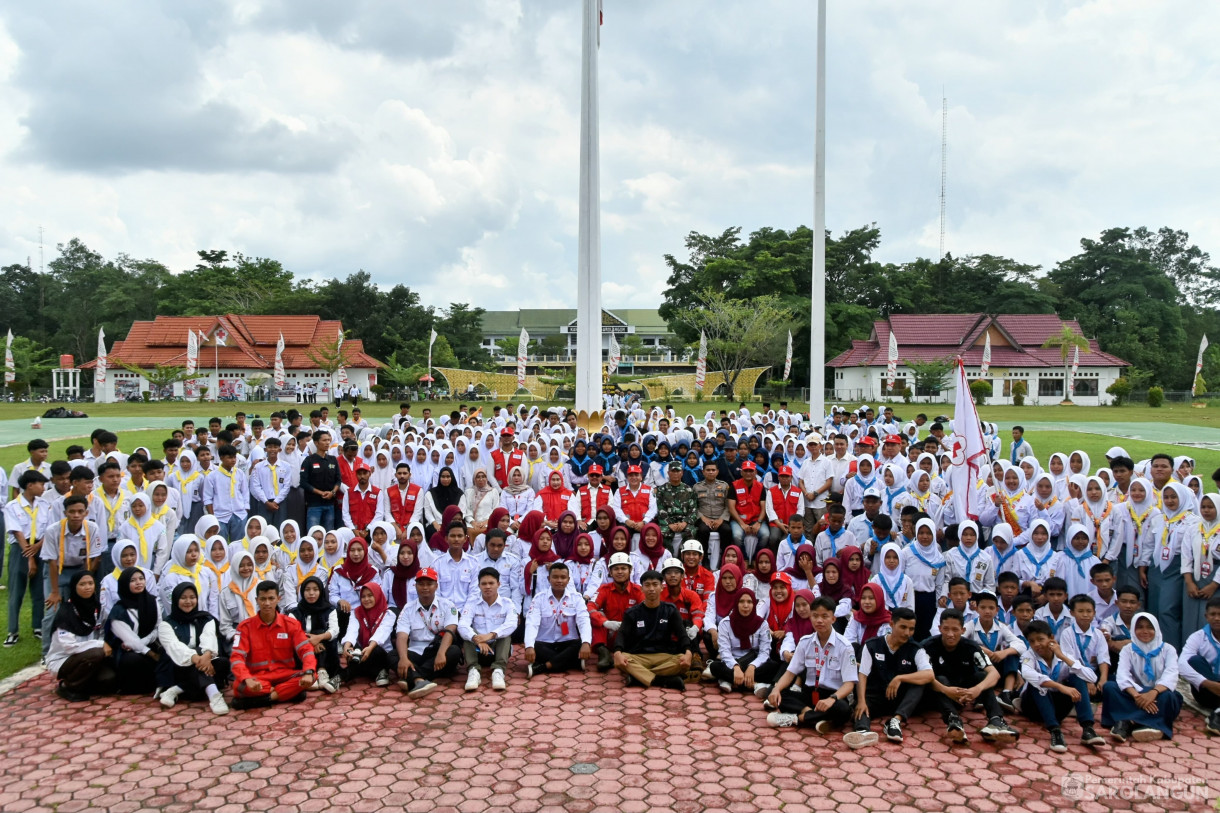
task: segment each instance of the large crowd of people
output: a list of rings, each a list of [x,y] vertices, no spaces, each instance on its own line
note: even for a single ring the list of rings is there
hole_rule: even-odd
[[[1104,747],[1094,710],[1113,741],[1169,739],[1182,706],[1178,677],[1187,679],[1209,734],[1220,734],[1220,602],[1215,579],[1220,494],[1206,491],[1190,457],[1159,454],[1138,462],[1116,446],[1097,467],[1082,450],[1037,458],[1019,426],[1007,438],[983,424],[992,464],[972,486],[976,515],[958,517],[948,476],[953,429],[947,419],[901,421],[890,408],[835,409],[823,420],[771,405],[680,416],[671,406],[617,409],[597,432],[581,428],[571,411],[512,404],[433,415],[404,403],[390,422],[370,426],[359,411],[291,410],[262,419],[184,423],[157,449],[118,450],[119,437],[103,428],[51,461],[47,442],[30,441],[28,458],[7,474],[8,647],[20,640],[20,611],[26,599],[59,697],[71,702],[116,693],[153,696],[162,706],[204,701],[218,714],[339,691],[359,680],[420,699],[456,677],[468,692],[571,670],[619,671],[625,685],[684,691],[691,680],[754,696],[760,717],[774,726],[840,731],[851,748],[903,740],[903,727],[913,715],[939,713],[950,742],[967,742],[965,714],[984,711],[977,734],[990,743],[1013,742],[1017,714],[1045,728],[1050,750],[1065,751],[1064,720],[1074,712],[1083,747]]]

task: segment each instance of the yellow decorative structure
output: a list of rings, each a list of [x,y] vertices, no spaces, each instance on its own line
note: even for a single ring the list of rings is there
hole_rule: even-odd
[[[434,367],[445,379],[451,392],[458,393],[464,392],[470,384],[480,385],[504,398],[512,397],[518,390],[516,373],[501,373]],[[537,375],[527,375],[525,389],[533,396],[540,399],[553,399],[558,386],[545,383]]]
[[[517,391],[517,378],[515,373],[499,373],[434,367],[445,378],[451,392],[458,393],[464,392],[470,384],[480,385],[502,398],[512,397]],[[696,393],[694,372],[681,374],[646,377],[630,381],[624,388],[643,387],[648,401],[662,400],[679,389],[681,399],[693,399]],[[553,399],[558,389],[557,385],[546,383],[537,375],[527,375],[525,388],[533,397],[543,400]],[[734,390],[738,393],[752,393],[758,380],[771,367],[754,367],[741,370]],[[722,372],[708,371],[703,392],[710,398],[716,393],[717,388],[727,384],[727,378]],[[594,412],[584,419],[578,418],[580,425],[585,426],[584,420],[597,421],[596,430],[601,426],[601,412]]]
[[[647,377],[634,382],[639,384],[645,388],[648,400],[663,400],[667,394],[680,390],[682,399],[693,398],[696,391],[695,384],[695,375],[692,373]],[[758,380],[771,367],[757,367],[741,369],[734,390],[738,393],[752,393]],[[707,371],[704,392],[707,397],[712,397],[717,388],[727,384],[727,378],[723,372]]]

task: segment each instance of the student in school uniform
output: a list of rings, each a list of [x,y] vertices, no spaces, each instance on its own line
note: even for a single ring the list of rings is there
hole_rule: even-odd
[[[374,581],[361,586],[359,604],[353,607],[350,622],[340,645],[339,663],[342,681],[347,684],[360,677],[369,677],[377,688],[388,687],[391,682],[390,655],[397,618],[390,609],[380,584]]]
[[[17,483],[20,493],[6,505],[4,510],[9,572],[8,597],[8,633],[3,646],[12,647],[19,641],[20,610],[27,593],[30,597],[33,635],[41,638],[45,608],[44,582],[42,561],[39,557],[41,535],[46,526],[50,509],[42,497],[48,478],[35,469],[22,474]]]
[[[855,653],[850,643],[833,630],[835,603],[828,598],[817,598],[812,609],[813,632],[800,641],[786,670],[772,689],[767,701],[779,710],[768,714],[767,723],[774,727],[814,727],[819,734],[826,734],[850,720],[854,700],[855,684],[858,677]],[[801,690],[794,692],[786,691],[799,678],[804,678]]]
[[[883,730],[889,742],[900,743],[904,740],[902,727],[916,711],[928,685],[934,678],[932,665],[926,652],[911,640],[915,627],[915,613],[904,608],[898,608],[891,615],[891,630],[887,635],[874,637],[863,646],[858,672],[853,730],[843,736],[844,742],[854,750],[876,744],[879,736],[871,730],[871,718],[884,719]]]
[[[972,596],[968,582],[964,578],[954,577],[949,580],[948,591],[943,608],[938,606],[931,625],[933,630],[939,629],[941,616],[946,610],[955,609],[963,615],[963,624],[973,622],[977,617],[977,613],[971,608]]]
[[[1139,611],[1142,594],[1136,585],[1124,585],[1116,589],[1115,613],[1102,620],[1099,626],[1107,641],[1112,674],[1116,673],[1119,655],[1124,647],[1129,645],[1132,638],[1130,626],[1133,622],[1135,613]]]
[[[567,567],[562,561],[555,561],[548,568],[548,590],[534,598],[526,617],[524,643],[528,677],[547,672],[564,672],[577,667],[583,672],[583,662],[591,656],[592,628],[586,603],[578,593],[566,591],[571,577]]]
[[[76,573],[86,570],[96,575],[99,569],[100,558],[106,549],[106,540],[96,524],[87,518],[88,503],[85,497],[71,495],[64,500],[64,518],[43,529],[39,557],[46,571],[45,578],[48,610],[58,605]],[[52,627],[56,614],[48,611],[43,617],[42,630],[43,657],[48,652],[52,638]]]
[[[1092,599],[1084,594],[1075,594],[1068,603],[1072,621],[1062,627],[1056,637],[1061,649],[1074,660],[1085,664],[1097,675],[1097,679],[1087,685],[1089,697],[1095,702],[1100,701],[1102,689],[1110,675],[1110,659],[1105,637],[1095,623],[1095,605]]]
[[[464,658],[468,668],[465,691],[477,690],[481,682],[481,667],[492,666],[491,681],[493,691],[503,691],[507,689],[506,677],[507,663],[511,653],[511,637],[518,626],[518,613],[511,600],[500,594],[501,585],[499,572],[493,567],[484,567],[478,574],[478,595],[470,599],[460,614],[458,631],[463,641]]]
[[[1176,690],[1179,673],[1178,654],[1174,648],[1162,640],[1155,616],[1147,613],[1137,613],[1133,621],[1133,638],[1130,646],[1124,648],[1120,656],[1116,680],[1105,683],[1101,724],[1109,728],[1113,738],[1120,743],[1129,738],[1137,742],[1146,742],[1172,738],[1174,722],[1181,711],[1182,697]]]
[[[55,692],[60,698],[72,702],[84,702],[89,700],[91,695],[111,695],[115,691],[117,680],[113,665],[113,651],[103,637],[105,617],[101,615],[99,599],[93,574],[82,570],[73,576],[56,612],[56,618],[52,625],[53,638],[46,660],[47,670],[57,681]]]
[[[237,466],[238,453],[236,447],[224,443],[217,450],[221,465],[206,479],[203,491],[204,511],[216,517],[222,526],[222,532],[231,542],[241,539],[246,526],[246,521],[249,511],[250,496],[248,478],[245,472]]]
[[[993,593],[979,593],[975,597],[978,616],[966,624],[965,638],[979,646],[1001,675],[997,700],[1002,708],[1010,712],[1015,710],[1013,700],[1020,669],[1020,658],[1028,647],[1010,627],[998,619],[999,598]]]
[[[931,519],[923,518],[916,522],[916,543],[902,549],[900,555],[904,574],[911,580],[914,590],[914,608],[917,617],[916,640],[925,640],[929,635],[936,612],[938,599],[947,593],[947,576],[945,559],[936,543],[935,526]]]
[[[816,564],[820,567],[822,562],[829,557],[837,556],[839,551],[844,547],[857,544],[853,534],[845,528],[847,510],[840,504],[835,503],[830,505],[826,512],[827,527],[817,534],[814,543],[816,558]]]
[[[144,576],[144,591],[159,599],[160,592],[158,580],[151,570],[139,567],[136,546],[129,540],[119,540],[113,551],[116,561],[116,566],[112,571],[101,579],[100,596],[101,605],[105,616],[109,617],[110,610],[119,602],[119,580],[124,570],[134,568],[140,570]]]
[[[1071,615],[1066,605],[1068,597],[1066,581],[1058,577],[1050,577],[1045,583],[1043,593],[1046,603],[1037,609],[1035,613],[1035,619],[1044,621],[1050,626],[1052,633],[1056,638],[1061,630],[1070,623]]]
[[[967,581],[971,593],[994,592],[996,588],[996,572],[993,558],[980,548],[978,524],[971,520],[965,520],[957,525],[958,545],[945,552],[944,557],[946,564],[948,578],[961,577]]]
[[[735,691],[754,692],[756,671],[766,663],[770,655],[771,637],[765,618],[756,612],[757,604],[753,590],[743,589],[739,593],[732,611],[719,621],[717,640],[719,644],[718,657],[708,665],[722,692],[729,693]]]
[[[902,557],[902,549],[898,543],[890,542],[883,546],[878,556],[880,563],[871,576],[870,582],[881,586],[884,597],[884,606],[891,611],[900,606],[915,611],[915,600],[914,581],[903,572]]]
[[[1116,580],[1119,585],[1140,585],[1139,563],[1143,557],[1143,552],[1151,549],[1155,540],[1159,539],[1164,520],[1151,481],[1137,476],[1130,483],[1125,500],[1117,510],[1117,532],[1113,535],[1110,549],[1101,554],[1101,558],[1114,566]]]
[[[215,618],[201,608],[198,591],[194,583],[185,580],[174,587],[169,602],[170,610],[158,625],[158,641],[163,653],[157,664],[155,672],[160,691],[159,702],[164,708],[171,708],[181,699],[187,701],[207,700],[213,713],[221,716],[230,712],[221,691],[229,673],[229,660],[220,655],[218,624]]]
[[[1208,602],[1206,610],[1206,625],[1188,638],[1178,660],[1179,673],[1190,683],[1194,699],[1201,707],[1210,711],[1204,727],[1207,734],[1220,737],[1220,596],[1213,596]]]
[[[893,522],[889,515],[882,511],[883,503],[880,490],[871,487],[863,493],[863,511],[848,522],[848,530],[853,537],[853,541],[847,544],[853,544],[861,548],[866,563],[872,563],[881,545],[888,541],[893,527]]]
[[[1017,569],[1021,580],[1021,590],[1028,593],[1038,601],[1041,597],[1044,582],[1051,577],[1051,561],[1055,554],[1051,541],[1050,528],[1046,521],[1041,519],[1033,521],[1028,532],[1030,541],[1020,548],[1020,553],[1016,558],[1019,564]]]
[[[1088,531],[1085,526],[1079,523],[1073,523],[1068,529],[1066,536],[1067,541],[1063,548],[1054,555],[1050,563],[1050,576],[1061,578],[1066,582],[1068,596],[1087,594],[1092,587],[1089,574],[1094,565],[1100,564],[1100,560],[1094,555]]]
[[[312,574],[302,582],[289,614],[299,622],[313,652],[318,665],[316,688],[331,694],[337,692],[341,684],[339,658],[339,628],[337,611],[330,602],[323,579]]]
[[[171,549],[169,562],[156,583],[163,616],[173,612],[172,594],[179,583],[190,582],[195,589],[198,610],[217,619],[219,614],[219,584],[215,572],[202,564],[202,547],[194,534],[184,534],[175,541]]]
[[[156,686],[155,670],[158,660],[163,654],[158,638],[158,628],[160,613],[156,598],[146,590],[144,572],[138,567],[129,567],[124,569],[118,580],[118,600],[107,618],[105,638],[112,650],[116,652],[115,666],[119,694],[151,694]]]
[[[126,521],[120,524],[117,538],[130,540],[136,544],[139,566],[157,573],[161,572],[168,562],[170,550],[170,543],[166,535],[164,524],[152,518],[152,502],[148,495],[141,491],[129,496],[127,500],[128,517]]]
[[[1182,551],[1187,547],[1196,548],[1201,518],[1193,511],[1194,495],[1185,485],[1169,481],[1161,491],[1164,525],[1159,538],[1141,555],[1140,570],[1147,587],[1146,609],[1156,617],[1165,641],[1176,648],[1182,645],[1183,601],[1187,592],[1182,567]]]
[[[1182,548],[1182,570],[1186,593],[1183,602],[1182,634],[1185,638],[1206,626],[1206,605],[1220,587],[1220,583],[1215,580],[1217,564],[1220,560],[1220,494],[1210,493],[1200,498],[1198,511],[1200,518],[1198,533],[1190,536],[1192,543]]]
[[[1022,677],[1026,685],[1021,697],[1021,710],[1029,719],[1042,723],[1050,733],[1049,750],[1058,753],[1066,752],[1067,748],[1059,721],[1075,706],[1077,719],[1082,729],[1081,743],[1094,749],[1105,745],[1105,740],[1095,732],[1093,711],[1088,696],[1087,684],[1096,682],[1096,675],[1088,666],[1065,655],[1059,646],[1049,625],[1043,620],[1033,620],[1024,631],[1030,647],[1022,658]]]
[[[854,610],[843,635],[853,646],[860,653],[864,644],[877,637],[888,635],[891,629],[892,611],[886,607],[884,591],[880,585],[871,582],[861,586],[858,601],[859,608]]]

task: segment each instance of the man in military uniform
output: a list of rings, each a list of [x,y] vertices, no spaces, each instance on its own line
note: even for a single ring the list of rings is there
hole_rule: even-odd
[[[683,470],[681,462],[676,460],[668,464],[667,471],[668,481],[658,486],[654,493],[658,510],[656,522],[660,525],[665,543],[670,551],[677,551],[680,540],[693,538],[698,517],[698,502],[693,490],[682,481]]]

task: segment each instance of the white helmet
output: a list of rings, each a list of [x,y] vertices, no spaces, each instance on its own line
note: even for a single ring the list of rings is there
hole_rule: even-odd
[[[613,567],[617,565],[624,565],[631,566],[631,560],[629,554],[622,552],[616,552],[609,558],[609,566]]]
[[[703,553],[703,549],[701,543],[696,540],[687,540],[682,543],[681,549],[681,553],[689,552],[691,551],[699,553],[701,556]]]
[[[662,563],[661,572],[663,573],[670,569],[686,570],[683,564],[678,558],[668,557]]]

